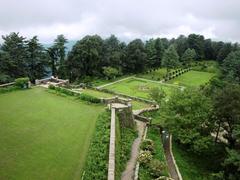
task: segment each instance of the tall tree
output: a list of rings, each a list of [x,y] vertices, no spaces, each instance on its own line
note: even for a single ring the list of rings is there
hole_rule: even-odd
[[[223,132],[224,136],[228,141],[230,149],[231,148],[235,148],[235,147],[237,140],[236,131],[234,130],[238,130],[239,135],[240,133],[240,129],[237,128],[240,126],[240,85],[229,84],[224,88],[218,91],[220,92],[215,93],[214,100],[214,106],[213,110],[214,114],[213,116],[216,121],[216,123],[215,123],[218,127],[218,131],[221,129]]]
[[[178,54],[181,58],[182,56],[188,47],[187,40],[187,39],[184,35],[180,35],[175,41],[174,44],[175,42],[176,49],[178,53]]]
[[[214,58],[214,51],[212,46],[212,42],[211,39],[206,39],[204,43],[204,50],[205,58],[208,60],[213,60]]]
[[[46,71],[48,64],[48,57],[42,45],[40,44],[38,39],[35,35],[32,39],[28,40],[26,48],[27,52],[27,66],[28,76],[33,83],[36,80],[34,79],[38,79],[42,78],[47,75],[47,71]]]
[[[209,147],[211,147],[213,143],[212,142],[212,138],[210,134],[212,127],[209,123],[208,119],[209,119],[211,107],[211,103],[210,99],[203,95],[201,91],[193,89],[187,89],[183,91],[180,90],[175,92],[163,108],[162,113],[165,119],[165,124],[169,129],[174,136],[176,140],[190,149],[197,153],[208,152]]]
[[[27,53],[26,48],[26,38],[22,36],[18,35],[20,34],[14,32],[2,37],[4,41],[1,47],[2,52],[1,61],[1,72],[13,78],[15,78],[22,77],[27,75],[27,69],[26,58]]]
[[[191,34],[188,37],[188,47],[195,50],[196,52],[196,59],[199,60],[203,60],[205,58],[204,53],[204,36],[201,35]]]
[[[155,41],[156,56],[156,67],[160,67],[161,65],[161,63],[164,51],[164,47],[161,39],[159,38],[158,37]]]
[[[228,80],[233,81],[240,83],[240,51],[235,51],[237,52],[231,52],[223,62],[222,68],[223,72],[223,73]]]
[[[135,73],[142,72],[145,68],[146,61],[146,57],[145,48],[143,42],[139,39],[138,39],[131,41],[128,45],[126,50],[126,54],[127,58],[123,64],[125,72],[131,73]]]
[[[179,62],[179,57],[175,48],[174,45],[170,45],[172,46],[168,46],[170,47],[166,50],[165,51],[163,55],[162,64],[162,66],[167,68],[167,74],[171,68],[172,69],[173,69],[177,67],[177,65],[178,67],[180,63]]]
[[[54,42],[53,46],[48,49],[48,52],[51,59],[50,64],[51,62],[52,72],[52,73],[54,76],[57,75],[61,77],[64,77],[65,75],[65,62],[66,50],[66,46],[65,46],[68,41],[67,40],[64,36],[65,35],[58,35]]]
[[[196,53],[194,49],[192,49],[188,48],[184,53],[181,58],[181,62],[185,65],[187,65],[194,61],[195,57],[196,57]]]
[[[219,51],[217,57],[218,62],[222,63],[222,62],[228,55],[232,50],[232,46],[231,43],[225,43],[221,49]]]
[[[100,36],[96,35],[92,36],[86,36],[75,44],[70,52],[69,51],[67,63],[68,76],[70,80],[74,80],[79,79],[86,76],[100,76],[103,70],[102,67],[104,66],[101,64],[101,60],[103,57],[103,41]]]
[[[117,38],[116,36],[112,35],[110,37],[105,40],[104,41],[104,55],[102,62],[103,66],[110,66],[115,68],[121,71],[122,58],[123,54],[124,53],[122,48],[121,47],[120,42]]]
[[[149,39],[151,40],[146,41],[145,47],[146,51],[147,61],[147,66],[150,68],[152,68],[156,66],[156,61],[157,57],[156,54],[155,41],[154,39]]]

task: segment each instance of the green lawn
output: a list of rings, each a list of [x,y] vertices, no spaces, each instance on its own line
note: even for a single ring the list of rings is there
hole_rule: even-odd
[[[102,98],[110,98],[115,96],[117,95],[107,93],[94,90],[90,89],[84,89],[83,91],[84,93],[95,97]],[[134,100],[132,100],[132,105],[134,110],[139,109],[145,108],[150,106],[149,105],[149,104],[142,102]]]
[[[104,110],[103,106],[84,103],[68,97],[62,97],[48,92],[42,88],[33,88],[33,89],[21,91],[16,91],[0,95],[0,179],[35,179],[59,179],[81,179],[82,170],[92,135],[95,128],[95,124],[98,114]]]
[[[188,72],[183,74],[167,82],[169,83],[191,87],[197,87],[201,85],[203,85],[209,81],[215,74],[213,73],[197,71],[190,71]]]
[[[131,96],[138,97],[146,99],[150,99],[149,94],[151,88],[157,87],[161,88],[165,91],[167,95],[170,95],[173,90],[175,88],[158,83],[151,82],[147,80],[141,80],[133,78],[130,79],[129,79],[107,86],[103,87],[106,89],[111,90],[115,92],[120,93]]]

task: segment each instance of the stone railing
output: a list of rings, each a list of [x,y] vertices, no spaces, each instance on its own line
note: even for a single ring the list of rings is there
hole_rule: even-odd
[[[53,83],[51,84],[58,86],[64,85],[68,85],[69,84],[69,80],[65,80],[56,78],[52,76],[51,77],[43,79],[38,80],[38,79],[35,80],[35,84],[37,85],[44,84],[49,84]]]

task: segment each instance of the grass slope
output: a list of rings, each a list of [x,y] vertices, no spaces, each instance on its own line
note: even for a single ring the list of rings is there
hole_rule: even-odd
[[[52,94],[41,88],[33,88],[33,89],[22,91],[17,91],[0,95],[0,160],[0,179],[72,179],[81,177],[83,166],[95,125],[98,114],[103,111],[103,106],[91,105],[77,101],[67,97],[63,97]]]
[[[216,74],[207,72],[194,71],[190,71],[186,73],[185,73],[180,76],[177,77],[173,79],[168,82],[169,83],[180,85],[191,87],[196,87],[202,85],[210,81],[209,80]]]

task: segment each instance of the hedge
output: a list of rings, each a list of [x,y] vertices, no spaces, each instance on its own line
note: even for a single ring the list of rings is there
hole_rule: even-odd
[[[85,171],[84,176],[82,179],[87,180],[94,180],[92,179],[101,180],[105,180],[107,179],[108,169],[108,158],[109,148],[110,128],[110,112],[103,112],[103,113],[99,115],[98,119],[96,122],[96,127],[95,134],[93,135],[91,143],[89,148],[85,166],[84,171]]]
[[[29,78],[27,77],[23,77],[25,78],[19,78],[15,79],[15,86],[16,86],[20,88],[28,88],[28,86]]]

